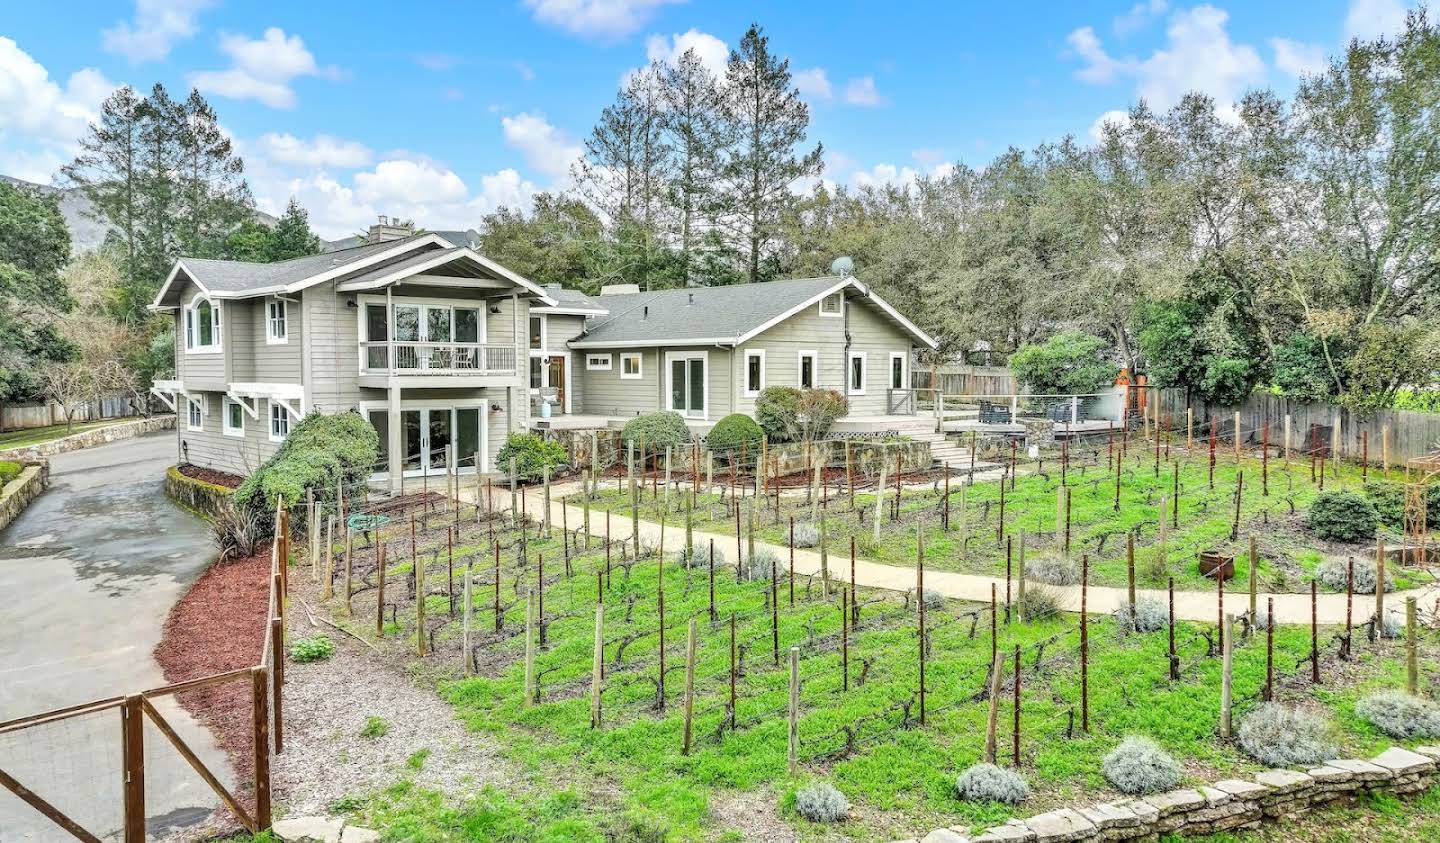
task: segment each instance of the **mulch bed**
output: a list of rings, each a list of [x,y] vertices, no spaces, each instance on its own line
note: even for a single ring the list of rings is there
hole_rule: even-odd
[[[258,664],[264,644],[271,565],[269,545],[252,557],[212,565],[171,610],[154,653],[168,682],[175,683]],[[247,783],[253,778],[252,689],[250,680],[240,679],[179,695],[179,702],[211,730],[230,757],[239,782]]]
[[[246,479],[238,475],[186,463],[180,465],[176,468],[183,476],[233,489],[237,487]]]

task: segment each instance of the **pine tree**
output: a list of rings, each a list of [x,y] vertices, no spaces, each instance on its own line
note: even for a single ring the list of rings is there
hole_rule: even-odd
[[[132,88],[125,86],[114,91],[102,104],[99,122],[91,124],[87,135],[79,140],[81,151],[73,161],[61,168],[62,179],[79,187],[94,207],[94,216],[111,227],[110,239],[115,242],[121,254],[122,271],[128,279],[138,275],[138,245],[141,220],[139,148],[143,101]]]
[[[769,51],[768,39],[758,25],[752,24],[737,49],[730,52],[726,74],[727,112],[737,139],[723,164],[726,222],[745,252],[747,281],[765,281],[777,271],[772,252],[786,212],[796,200],[791,187],[802,178],[819,176],[823,169],[821,145],[797,157],[796,148],[805,141],[809,118],[808,108],[792,85],[788,60],[778,58]]]
[[[231,141],[220,128],[215,112],[196,89],[192,91],[177,115],[183,120],[176,133],[180,165],[176,174],[180,201],[179,218],[183,223],[177,230],[178,253],[198,257],[215,257],[223,251],[226,238],[244,220],[253,217],[253,201],[243,175],[243,161],[234,154]]]
[[[700,277],[694,252],[706,241],[705,233],[711,229],[716,205],[715,185],[719,172],[723,150],[730,141],[729,124],[724,118],[724,101],[717,78],[704,66],[695,50],[689,49],[672,65],[662,68],[660,92],[664,106],[662,124],[675,158],[673,177],[666,192],[667,227],[678,253],[679,271],[686,285],[695,285]]]
[[[276,261],[316,254],[320,252],[320,240],[311,230],[308,223],[308,214],[295,198],[291,196],[284,213],[279,219],[271,232],[265,255],[265,260]]]

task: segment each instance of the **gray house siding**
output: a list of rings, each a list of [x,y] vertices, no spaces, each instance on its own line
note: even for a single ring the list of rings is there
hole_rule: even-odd
[[[850,395],[850,415],[858,416],[887,414],[890,383],[890,354],[904,352],[907,377],[903,385],[908,386],[909,359],[912,342],[910,335],[894,324],[872,305],[862,304],[860,299],[852,298],[847,302],[848,320],[852,340],[851,351],[866,352],[866,387],[864,396]],[[840,381],[842,393],[845,392],[843,376]]]
[[[185,309],[194,295],[199,291],[194,284],[187,282],[180,294],[181,307],[176,316],[177,377],[191,390],[223,390],[227,388],[226,369],[227,352],[231,337],[229,318],[231,314],[225,304],[221,303],[221,353],[191,353],[186,351],[184,343],[184,319]]]
[[[583,412],[592,414],[626,416],[653,411],[661,407],[660,394],[663,374],[659,364],[660,354],[657,349],[601,350],[585,348],[577,363],[577,373],[585,379]],[[641,377],[637,379],[622,379],[620,355],[626,353],[637,353],[641,355]],[[592,371],[587,368],[586,357],[596,354],[610,354],[612,367],[607,371]]]
[[[271,343],[267,342],[268,330],[268,309],[271,299],[268,297],[240,302],[250,305],[252,324],[251,339],[254,345],[254,381],[270,383],[302,383],[302,360],[305,350],[305,334],[303,326],[303,300],[287,302],[286,323],[287,340],[283,343]]]
[[[223,431],[224,392],[203,392],[206,405],[202,431],[188,430],[188,408],[182,402],[178,408],[177,430],[183,456],[192,464],[243,475],[255,471],[278,450],[281,444],[269,440],[269,403],[262,399],[257,403],[258,419],[244,415],[244,436],[228,436]],[[292,418],[292,426],[298,421]]]
[[[307,406],[329,413],[357,407],[361,397],[357,381],[359,374],[358,322],[359,310],[346,305],[349,297],[336,293],[333,281],[304,290],[302,301],[304,320],[309,333],[309,341],[304,344],[304,352],[309,358],[310,379],[306,382]]]

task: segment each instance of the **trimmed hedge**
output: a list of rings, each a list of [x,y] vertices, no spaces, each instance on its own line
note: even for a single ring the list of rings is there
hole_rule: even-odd
[[[622,441],[633,442],[648,448],[677,447],[690,439],[689,431],[682,416],[674,411],[658,411],[637,416],[627,421],[622,430]]]
[[[366,420],[353,410],[332,415],[312,412],[294,427],[277,452],[234,491],[234,501],[240,511],[256,519],[267,534],[273,529],[272,519],[278,501],[282,499],[290,506],[306,499],[306,490],[312,490],[317,501],[333,502],[337,481],[348,487],[365,483],[377,459],[379,446],[377,432]]]
[[[752,458],[757,456],[764,433],[760,426],[748,416],[742,413],[735,413],[722,418],[711,430],[706,437],[707,447],[712,451],[728,454],[732,462],[739,458],[740,453],[747,452]]]
[[[524,433],[516,433],[509,436],[497,455],[496,464],[500,471],[509,472],[511,458],[515,460],[517,477],[526,480],[542,479],[546,465],[552,469],[565,463],[568,457],[565,447],[557,441],[548,440],[538,434]]]
[[[0,486],[2,486],[19,476],[25,467],[18,462],[8,461],[0,461]]]
[[[1369,499],[1357,493],[1345,491],[1334,491],[1320,494],[1312,505],[1310,513],[1310,527],[1318,537],[1327,540],[1348,543],[1367,541],[1374,538],[1379,521],[1379,515],[1375,506]]]

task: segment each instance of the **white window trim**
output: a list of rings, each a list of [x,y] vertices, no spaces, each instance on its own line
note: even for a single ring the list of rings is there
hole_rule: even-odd
[[[297,421],[287,405],[279,401],[269,400],[266,418],[268,441],[279,443],[285,440],[293,429],[293,425]],[[283,436],[277,436],[274,431],[274,414],[277,407],[284,413],[287,421],[286,432]]]
[[[709,390],[710,367],[708,357],[708,351],[666,351],[664,364],[665,374],[665,402],[672,404],[665,409],[679,413],[686,419],[708,420],[710,407]],[[688,360],[698,359],[702,361],[703,372],[702,385],[704,407],[699,415],[692,415],[690,410],[683,411],[673,410],[673,373],[672,360]]]
[[[288,300],[276,296],[264,298],[264,312],[266,345],[277,345],[288,344],[289,315]],[[272,307],[279,305],[283,312],[281,319],[285,333],[277,336],[274,331],[275,321],[271,311]]]
[[[756,397],[766,388],[766,349],[748,349],[744,351],[741,372],[743,397],[752,398]],[[752,358],[758,358],[760,362],[759,369],[759,383],[758,388],[752,389],[749,382],[749,363]]]
[[[207,415],[207,401],[203,396],[199,398],[186,397],[187,407],[187,430],[194,432],[203,432],[205,415]],[[190,422],[190,410],[193,408],[199,410],[200,424],[197,425]]]
[[[817,350],[798,350],[797,355],[796,387],[802,389],[806,388],[802,381],[804,359],[809,358],[812,362],[812,385],[808,388],[820,388],[819,354]]]
[[[858,352],[852,351],[847,354],[845,380],[848,395],[865,395],[868,381],[868,367],[867,352]],[[859,388],[855,388],[853,382],[853,361],[858,359],[861,363],[861,384]]]
[[[203,292],[197,292],[186,306],[182,314],[182,327],[185,354],[217,354],[223,352],[223,330],[222,307],[220,303],[211,299]],[[198,305],[202,300],[210,304],[212,311],[212,343],[208,345],[198,345],[198,326],[194,327],[192,332],[192,321],[197,313]]]
[[[454,411],[472,409],[477,410],[480,424],[479,439],[482,473],[499,469],[491,465],[489,440],[491,411],[489,399],[478,401],[470,399],[447,402],[443,400],[431,399],[401,399],[399,410]],[[371,412],[389,412],[390,408],[388,401],[361,401],[358,405],[360,414],[368,423]],[[371,475],[372,480],[384,479],[388,474],[388,465],[385,470]],[[462,467],[458,472],[462,474],[471,474],[475,469]]]
[[[526,342],[531,356],[548,356],[549,352],[548,337],[548,319],[546,315],[530,313],[526,323]],[[529,348],[529,326],[528,319],[540,319],[540,331],[541,343],[539,348]]]
[[[620,379],[637,380],[643,379],[643,361],[644,357],[643,353],[637,352],[623,352],[619,354],[620,360]],[[636,361],[636,372],[627,374],[625,370],[625,361],[632,358]]]
[[[228,437],[244,438],[245,433],[245,409],[243,404],[226,396],[222,401],[222,434]],[[230,425],[230,416],[229,409],[232,405],[240,408],[240,424],[238,428]]]
[[[454,329],[454,321],[453,310],[458,309],[477,309],[477,344],[488,344],[488,301],[481,299],[451,299],[432,297],[392,296],[393,307],[412,305],[439,307],[449,307],[452,311],[451,323],[453,337]],[[365,307],[371,305],[386,306],[387,302],[383,295],[362,294],[355,296],[359,314],[357,321],[357,339],[361,342],[370,342]],[[388,330],[394,335],[393,313],[387,308]],[[426,321],[422,319],[420,327],[422,334],[429,333]]]
[[[908,389],[906,385],[909,380],[909,354],[906,352],[890,352],[886,376],[888,385],[893,389]],[[897,358],[901,359],[901,383],[898,387],[894,385],[893,377],[894,367],[894,362]]]
[[[612,370],[612,365],[613,355],[609,353],[603,354],[586,354],[586,371],[608,371]]]
[[[822,297],[817,303],[817,312],[820,317],[827,318],[843,318],[845,306],[846,305],[843,289]],[[825,310],[825,300],[838,296],[840,301],[840,307],[836,312],[830,313]]]

